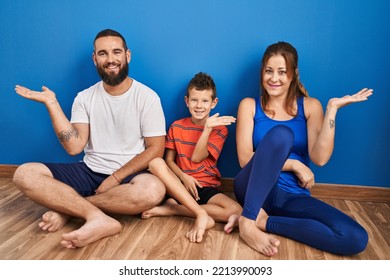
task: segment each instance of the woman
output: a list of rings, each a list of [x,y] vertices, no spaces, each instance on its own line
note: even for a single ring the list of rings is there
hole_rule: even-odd
[[[330,99],[324,116],[321,104],[316,98],[310,98],[299,80],[298,67],[298,54],[293,46],[285,42],[279,42],[268,47],[263,56],[261,70],[261,95],[256,98],[246,98],[241,101],[238,110],[236,135],[238,158],[242,169],[235,179],[235,194],[238,200],[243,206],[243,211],[239,220],[240,236],[251,247],[266,256],[275,255],[280,242],[265,232],[272,233],[290,238],[321,250],[341,255],[352,255],[364,250],[368,241],[368,235],[364,228],[344,213],[321,201],[310,196],[310,190],[314,185],[314,176],[309,166],[310,161],[322,167],[330,158],[334,148],[335,119],[338,109],[348,104],[366,100],[372,93],[372,89],[364,89],[353,95]]]

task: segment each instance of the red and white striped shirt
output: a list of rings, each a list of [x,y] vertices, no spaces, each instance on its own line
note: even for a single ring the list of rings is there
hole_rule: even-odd
[[[195,125],[191,120],[191,118],[184,118],[174,122],[169,129],[166,141],[166,148],[176,150],[176,164],[181,168],[183,172],[195,178],[203,187],[221,187],[220,179],[221,175],[217,167],[217,161],[222,151],[223,146],[228,134],[228,130],[226,126],[220,126],[213,128],[208,141],[208,148],[209,156],[199,163],[191,161],[192,154],[199,139],[203,131],[203,126]]]

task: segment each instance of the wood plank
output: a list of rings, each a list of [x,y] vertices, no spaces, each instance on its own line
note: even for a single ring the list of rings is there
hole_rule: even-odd
[[[18,166],[18,165],[0,164],[0,178],[12,178],[15,171]]]

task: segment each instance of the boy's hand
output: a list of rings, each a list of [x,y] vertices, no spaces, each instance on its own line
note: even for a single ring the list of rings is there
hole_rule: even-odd
[[[198,195],[197,187],[202,188],[202,186],[196,179],[189,175],[184,173],[182,177],[181,176],[181,180],[183,184],[187,190],[195,199],[195,200],[199,200],[200,199]]]
[[[212,128],[217,126],[226,125],[224,126],[229,125],[236,122],[236,118],[232,116],[219,116],[219,113],[217,113],[212,116],[209,117],[206,121],[205,126],[209,128]]]

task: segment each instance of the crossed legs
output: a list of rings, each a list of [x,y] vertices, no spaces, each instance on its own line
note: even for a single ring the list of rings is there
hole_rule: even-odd
[[[154,158],[149,164],[149,168],[150,172],[158,177],[164,184],[168,194],[169,194],[175,198],[169,199],[163,206],[157,206],[151,209],[147,209],[142,214],[142,218],[148,218],[152,216],[162,216],[175,215],[177,210],[177,206],[183,207],[187,214],[187,216],[193,217],[196,219],[192,228],[187,232],[186,237],[191,242],[202,242],[205,231],[213,227],[215,222],[199,204],[195,200],[186,189],[174,173],[170,169],[163,159],[159,158]],[[174,200],[175,199],[182,204],[181,206]]]
[[[71,248],[82,247],[103,238],[119,233],[121,230],[121,224],[116,220],[104,213],[105,212],[124,214],[137,214],[160,203],[165,193],[164,187],[158,179],[149,174],[142,174],[135,177],[130,184],[126,184],[115,187],[104,193],[84,198],[79,195],[73,188],[59,181],[54,179],[50,171],[45,165],[38,163],[27,163],[20,166],[16,171],[13,179],[15,184],[24,194],[37,203],[51,209],[42,216],[42,221],[38,224],[43,230],[56,231],[63,227],[67,222],[71,216],[81,218],[86,221],[83,226],[76,230],[62,235],[61,245],[67,248]],[[150,186],[145,188],[141,183]],[[143,182],[144,178],[148,182]]]
[[[324,251],[342,255],[350,255],[358,253],[366,248],[368,237],[367,232],[354,220],[342,212],[319,200],[307,195],[290,194],[279,189],[275,184],[285,161],[289,153],[293,138],[288,128],[277,126],[268,132],[258,146],[252,159],[240,172],[235,179],[235,191],[237,199],[243,204],[243,214],[240,218],[239,224],[241,237],[250,247],[267,256],[276,254],[279,241],[265,232],[269,232],[290,238]],[[263,206],[270,215],[264,211]]]

